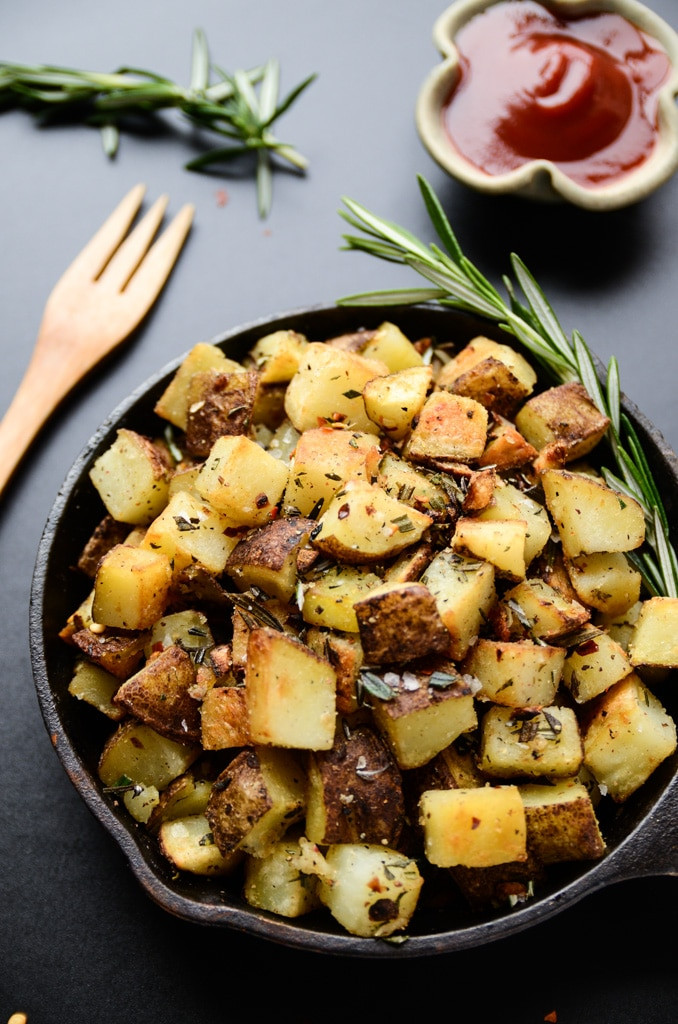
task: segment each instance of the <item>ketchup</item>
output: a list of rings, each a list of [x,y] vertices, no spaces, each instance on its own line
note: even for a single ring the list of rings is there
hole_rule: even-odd
[[[601,13],[564,18],[532,0],[503,0],[472,18],[457,34],[455,42],[460,55],[461,76],[443,111],[445,129],[453,144],[472,163],[490,175],[505,173],[537,158],[549,159],[573,180],[588,187],[606,183],[625,174],[647,159],[657,139],[657,94],[670,72],[669,54],[654,39],[619,14]]]

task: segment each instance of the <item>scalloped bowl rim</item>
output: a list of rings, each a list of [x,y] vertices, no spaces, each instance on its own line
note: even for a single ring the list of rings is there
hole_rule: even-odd
[[[636,0],[540,0],[546,6],[561,13],[593,13],[599,11],[620,13],[660,42],[669,55],[672,71],[660,91],[658,102],[658,142],[652,155],[639,168],[604,186],[588,188],[576,182],[554,163],[545,159],[532,160],[513,171],[503,174],[489,175],[475,167],[455,149],[444,129],[441,112],[457,80],[459,69],[459,53],[454,41],[456,34],[469,20],[503,0],[456,0],[437,19],[433,28],[433,40],[443,59],[427,76],[418,95],[415,112],[415,121],[422,143],[439,165],[451,175],[477,191],[495,195],[514,193],[542,200],[565,200],[589,210],[616,209],[639,201],[664,184],[678,170],[678,108],[674,100],[678,94],[678,34],[664,19]]]

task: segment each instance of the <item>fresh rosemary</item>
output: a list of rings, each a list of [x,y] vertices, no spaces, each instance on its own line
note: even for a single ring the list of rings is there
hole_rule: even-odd
[[[258,207],[261,218],[268,215],[272,199],[273,156],[280,158],[299,172],[304,172],[309,161],[291,145],[281,142],[271,131],[272,126],[316,76],[310,75],[283,99],[279,100],[279,63],[274,57],[257,68],[229,73],[211,62],[206,36],[199,28],[193,35],[190,85],[184,87],[165,77],[144,69],[124,67],[113,73],[100,73],[52,65],[26,65],[0,61],[0,108],[22,107],[39,116],[43,123],[64,120],[78,121],[99,127],[105,152],[110,157],[115,157],[126,118],[150,118],[163,109],[177,108],[195,127],[220,135],[228,144],[210,148],[185,164],[187,169],[198,170],[248,154],[255,154]]]
[[[384,260],[409,266],[431,284],[424,287],[369,292],[344,297],[337,302],[346,306],[432,304],[455,308],[488,319],[519,341],[555,382],[580,381],[600,411],[611,420],[607,436],[614,469],[604,465],[601,470],[608,485],[640,502],[646,521],[646,543],[640,551],[629,554],[651,593],[678,597],[678,560],[669,536],[669,525],[664,505],[635,428],[622,409],[618,362],[613,356],[600,377],[588,346],[577,330],[568,339],[546,297],[530,271],[515,253],[510,256],[511,268],[525,301],[519,299],[512,279],[503,277],[508,302],[463,252],[439,200],[430,184],[421,176],[417,176],[420,190],[431,222],[441,244],[425,244],[410,231],[376,215],[354,200],[344,197],[340,215],[362,235],[344,234],[345,249],[362,251]]]

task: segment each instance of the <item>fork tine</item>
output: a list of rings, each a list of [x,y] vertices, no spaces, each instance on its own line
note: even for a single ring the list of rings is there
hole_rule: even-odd
[[[71,263],[64,276],[93,280],[100,274],[113,253],[125,236],[139,209],[146,191],[145,184],[138,184],[131,189]]]
[[[140,221],[112,255],[102,272],[100,279],[104,285],[114,291],[122,291],[138,267],[147,252],[164,216],[169,200],[168,195],[163,195],[158,198]]]
[[[131,304],[137,306],[140,319],[153,303],[161,290],[175,263],[191,226],[195,210],[194,205],[189,203],[182,207],[168,226],[154,243],[127,285],[123,295]]]

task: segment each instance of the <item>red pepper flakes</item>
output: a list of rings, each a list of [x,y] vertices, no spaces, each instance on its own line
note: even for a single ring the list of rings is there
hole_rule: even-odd
[[[229,200],[229,196],[225,189],[218,189],[216,193],[216,203],[219,208],[222,208],[226,206]]]
[[[553,1010],[546,1015],[543,1019],[548,1024],[557,1024],[557,1014],[555,1010]]]

